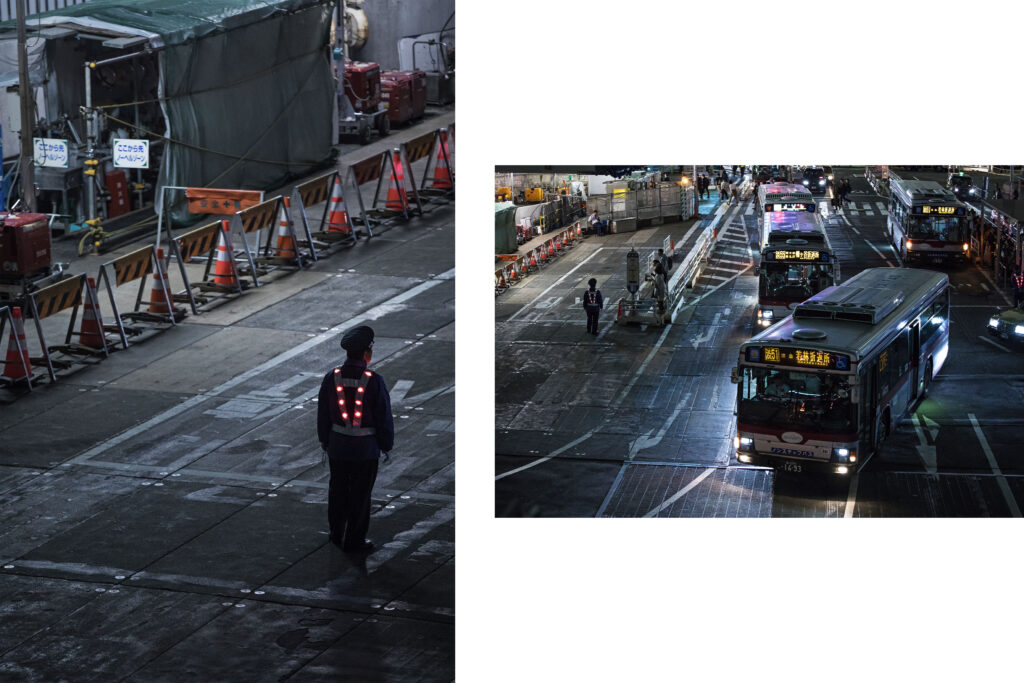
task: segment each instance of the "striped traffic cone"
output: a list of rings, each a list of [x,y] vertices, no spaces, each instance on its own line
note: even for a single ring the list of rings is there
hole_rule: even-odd
[[[404,178],[400,153],[395,152],[392,157],[393,161],[391,175],[391,181],[385,206],[389,209],[405,212],[408,210],[408,198],[406,189],[404,185]]]
[[[229,221],[222,220],[223,233],[217,248],[218,253],[215,268],[214,284],[234,287],[238,286],[234,268],[233,251],[229,227]]]
[[[561,252],[563,249],[563,245],[561,237],[561,233],[554,238],[554,243],[556,251]]]
[[[453,184],[451,172],[447,162],[450,162],[449,150],[446,131],[440,131],[440,135],[441,143],[438,147],[438,154],[432,184],[432,188],[437,189],[451,189]]]
[[[167,314],[171,313],[171,306],[165,294],[170,292],[169,277],[167,270],[168,266],[168,260],[164,255],[163,248],[157,248],[156,253],[156,259],[159,265],[159,272],[153,272],[153,285],[151,291],[148,312],[162,314]]]
[[[530,258],[529,265],[530,269],[538,269],[538,264],[536,256],[536,248],[530,252]]]
[[[282,197],[283,201],[279,208],[279,224],[277,232],[276,258],[293,260],[296,259],[296,248],[295,241],[290,226],[288,214],[288,210],[290,206],[290,197]]]
[[[518,279],[517,267],[515,261],[507,266],[507,269],[509,274],[508,279],[510,286],[515,283]]]
[[[14,306],[12,310],[12,327],[9,339],[9,343],[4,366],[3,377],[13,381],[24,380],[31,380],[32,375],[22,314],[20,307]],[[20,343],[20,354],[18,349]]]
[[[555,248],[552,240],[550,238],[546,243],[548,257],[552,259],[555,255]]]
[[[582,239],[583,236],[581,224],[578,221],[576,224],[576,235],[577,239]]]
[[[329,205],[327,221],[327,232],[339,232],[348,234],[352,234],[352,227],[347,212],[342,193],[342,184],[339,176],[335,176],[332,192]]]
[[[87,280],[87,295],[83,307],[83,314],[81,326],[78,336],[79,344],[98,350],[105,350],[106,345],[101,314],[98,300],[96,296],[95,281],[90,276]]]
[[[547,252],[542,245],[534,250],[535,253],[539,253],[540,263],[545,264],[547,261]]]

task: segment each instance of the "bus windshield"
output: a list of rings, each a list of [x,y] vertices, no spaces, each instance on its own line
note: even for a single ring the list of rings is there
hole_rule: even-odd
[[[847,432],[855,430],[856,413],[852,402],[849,376],[833,374],[744,366],[738,408],[738,421],[746,424],[766,426],[778,429],[812,429],[827,432]]]
[[[909,239],[951,241],[956,242],[965,240],[966,225],[963,217],[955,216],[923,216],[915,215],[911,217],[908,235]]]
[[[790,302],[800,302],[804,301],[832,284],[832,264],[809,263],[763,262],[760,268],[759,295],[762,299],[775,299]]]

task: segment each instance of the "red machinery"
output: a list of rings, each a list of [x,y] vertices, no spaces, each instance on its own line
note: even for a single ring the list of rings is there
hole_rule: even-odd
[[[0,213],[0,303],[16,301],[22,298],[27,291],[61,279],[61,268],[53,269],[51,253],[51,235],[47,215],[35,213]]]
[[[390,121],[386,107],[381,105],[381,81],[379,64],[370,62],[345,62],[343,70],[343,77],[340,82],[343,93],[338,95],[339,126],[338,131],[340,136],[352,135],[357,136],[361,144],[367,144],[371,138],[372,131],[376,129],[381,137],[386,136],[390,131]],[[335,60],[342,57],[340,50],[334,50]]]
[[[370,62],[347,62],[344,67],[345,83],[345,93],[357,113],[371,113],[376,111],[381,100],[381,76],[379,64]]]
[[[419,118],[424,114],[426,106],[426,73],[420,70],[410,70],[408,71],[387,71],[382,74],[382,85],[384,92],[384,98],[388,103],[388,114],[391,121],[395,123],[404,123],[410,120]]]

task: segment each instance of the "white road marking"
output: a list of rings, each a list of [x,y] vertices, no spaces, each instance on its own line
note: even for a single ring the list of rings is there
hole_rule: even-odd
[[[884,215],[887,214],[887,206],[882,202],[875,202],[878,207],[880,212]]]
[[[852,518],[855,505],[859,478],[859,473],[853,473],[855,474],[851,477],[848,497],[844,511],[844,518]]]
[[[685,487],[666,500],[660,505],[644,515],[644,519],[656,516],[660,512],[673,504],[683,496],[698,485],[716,469],[712,467],[707,469]]]
[[[887,265],[891,267],[893,265],[885,255],[871,242],[866,239],[864,241],[885,261]]]
[[[989,275],[987,271],[978,267],[978,269],[986,279],[992,286],[993,290],[997,292],[1004,300],[1008,306],[1012,305],[1012,304],[1007,294],[999,289]]]
[[[749,264],[745,261],[737,261],[726,259],[717,259],[717,263],[728,263],[726,264],[745,266]]]
[[[1000,349],[1005,352],[1010,353],[1010,349],[1009,349],[1002,345],[989,338],[979,334],[979,339],[988,343]]]
[[[918,453],[925,465],[926,470],[930,474],[936,474],[937,470],[937,456],[935,443],[935,439],[939,431],[938,424],[932,421],[921,414],[917,414],[918,421],[914,424],[914,428],[919,440],[917,447]],[[931,437],[931,444],[924,432],[925,427],[927,428]]]
[[[709,341],[715,332],[715,328],[719,323],[721,317],[721,313],[716,313],[713,320],[705,334],[699,335],[690,339],[692,345],[695,349]]]
[[[574,272],[604,249],[604,247],[599,247],[589,256],[575,266],[552,284],[531,301],[507,318],[505,322],[510,322],[527,310],[536,302],[553,288],[558,285],[570,276]]]
[[[980,286],[987,292],[991,291],[988,285],[984,283],[981,283]]]
[[[282,364],[297,356],[301,356],[327,340],[351,328],[395,311],[396,306],[434,287],[449,278],[447,273],[454,273],[454,268],[434,279],[426,281],[338,325],[278,354],[272,358],[204,393],[192,397],[178,405],[161,412],[149,419],[87,450],[69,462],[80,464],[138,435],[163,425],[170,419],[193,408]]]
[[[973,413],[969,413],[968,417],[972,425],[992,470],[997,477],[997,483],[1007,503],[1013,517],[1021,517],[1021,512],[1013,495],[1009,488],[1007,481],[997,463],[986,439]]]

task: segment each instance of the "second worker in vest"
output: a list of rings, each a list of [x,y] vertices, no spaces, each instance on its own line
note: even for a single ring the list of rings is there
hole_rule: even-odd
[[[346,331],[341,340],[341,347],[347,352],[347,359],[343,365],[328,372],[323,380],[318,399],[318,438],[328,457],[331,475],[329,484],[328,513],[331,542],[346,552],[369,552],[374,544],[366,538],[370,515],[371,493],[377,475],[380,454],[390,452],[394,441],[394,427],[388,390],[382,377],[366,368],[372,357],[374,333],[369,326],[359,326]]]
[[[589,288],[585,293],[583,299],[583,306],[587,315],[587,332],[596,336],[598,333],[598,319],[599,313],[603,305],[603,298],[600,290],[596,289],[597,279],[591,278],[588,282]]]

